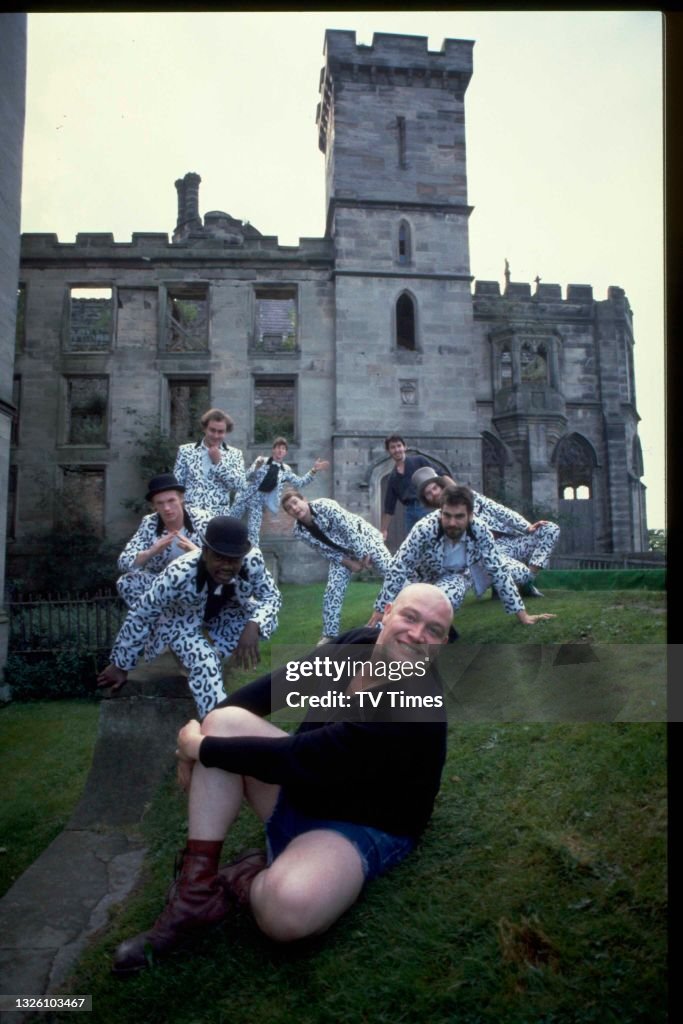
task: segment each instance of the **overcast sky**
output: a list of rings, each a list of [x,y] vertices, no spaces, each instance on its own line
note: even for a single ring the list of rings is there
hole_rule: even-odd
[[[664,527],[664,401],[662,133],[662,19],[658,11],[565,12],[390,11],[199,13],[29,14],[27,108],[21,230],[56,233],[62,242],[74,241],[77,231],[112,232],[117,242],[129,241],[134,231],[173,232],[178,208],[174,181],[190,170],[201,174],[200,213],[219,208],[292,246],[302,237],[322,237],[325,224],[323,155],[318,151],[315,118],[325,28],[356,30],[357,43],[370,43],[374,31],[428,36],[430,49],[440,49],[444,38],[474,39],[474,72],[466,97],[471,269],[475,278],[503,282],[504,260],[509,259],[512,280],[566,284],[592,284],[596,300],[606,298],[609,285],[624,287],[634,312],[637,387],[650,527]]]

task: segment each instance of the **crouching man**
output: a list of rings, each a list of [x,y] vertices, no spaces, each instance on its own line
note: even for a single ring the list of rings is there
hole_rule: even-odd
[[[535,585],[535,576],[547,566],[560,535],[560,527],[551,521],[541,520],[531,523],[519,513],[472,489],[474,517],[490,529],[498,549],[505,556],[529,567],[529,576],[525,581],[516,580],[524,597],[544,597]],[[446,487],[458,486],[453,479],[445,475],[438,475],[429,467],[419,469],[413,474],[412,483],[422,504],[431,509],[440,509],[441,496]]]
[[[259,638],[267,639],[277,627],[281,596],[259,550],[248,542],[246,526],[232,517],[217,516],[206,525],[202,548],[179,557],[160,573],[125,619],[112,648],[111,662],[97,677],[98,686],[120,689],[143,652],[147,661],[154,660],[168,645],[188,671],[188,681],[201,718],[226,697],[223,684],[222,659],[231,656],[237,665],[250,669],[260,661]]]
[[[133,607],[163,569],[181,555],[200,548],[203,531],[212,516],[205,510],[185,505],[183,497],[185,489],[172,474],[160,474],[149,481],[146,499],[153,507],[154,512],[144,516],[136,532],[126,545],[118,559],[118,568],[122,574],[118,579],[116,585],[119,594],[129,608]]]
[[[177,753],[189,782],[189,836],[179,876],[161,914],[150,929],[122,943],[116,951],[112,971],[124,976],[146,967],[148,950],[157,956],[170,952],[193,932],[224,919],[236,904],[248,904],[260,929],[273,940],[289,941],[324,932],[357,900],[366,882],[390,869],[411,853],[432,812],[446,755],[446,713],[390,712],[389,692],[404,689],[404,683],[388,682],[386,669],[390,662],[402,663],[406,686],[428,695],[438,710],[442,684],[433,668],[434,655],[446,643],[452,616],[451,605],[441,591],[427,583],[407,586],[385,612],[381,630],[364,627],[342,635],[324,648],[325,654],[349,668],[338,682],[320,673],[315,683],[318,692],[337,693],[342,705],[325,711],[311,709],[295,733],[288,734],[264,719],[284,703],[294,684],[286,682],[286,667],[244,686],[200,723],[191,721],[179,732]],[[219,868],[222,843],[245,798],[265,823],[267,852],[248,851],[227,867]],[[427,673],[413,671],[420,661]]]
[[[322,498],[306,501],[301,493],[293,488],[285,488],[281,499],[282,509],[295,520],[292,535],[323,555],[329,563],[327,582],[323,598],[323,632],[319,644],[324,644],[339,634],[343,602],[352,574],[371,567],[383,577],[392,559],[378,530],[361,517],[346,510],[332,499]]]
[[[375,610],[369,622],[371,626],[380,621],[387,602],[391,602],[405,585],[417,579],[432,583],[440,588],[448,599],[454,612],[459,609],[471,588],[479,595],[490,585],[494,586],[507,613],[516,615],[521,624],[529,625],[557,617],[552,613],[528,615],[516,585],[527,580],[529,573],[528,567],[504,555],[497,549],[492,531],[475,517],[473,492],[464,485],[446,486],[441,492],[439,509],[427,515],[415,525],[394,556],[384,578],[383,587],[375,603]]]

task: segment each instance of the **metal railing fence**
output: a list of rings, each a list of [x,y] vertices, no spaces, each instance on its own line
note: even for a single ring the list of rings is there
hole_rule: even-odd
[[[78,649],[98,652],[110,649],[128,609],[119,597],[108,592],[85,596],[70,594],[26,595],[8,602],[7,607],[9,618],[9,653],[21,655],[51,652],[68,649]]]

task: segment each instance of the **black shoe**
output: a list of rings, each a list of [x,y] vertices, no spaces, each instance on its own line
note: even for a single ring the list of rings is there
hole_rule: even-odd
[[[529,582],[520,587],[520,592],[523,597],[539,598],[543,598],[544,594],[531,582]]]

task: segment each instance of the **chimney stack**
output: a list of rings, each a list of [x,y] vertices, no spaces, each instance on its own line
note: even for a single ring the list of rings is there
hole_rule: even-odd
[[[193,231],[202,230],[202,223],[199,213],[199,185],[202,178],[194,172],[188,172],[183,178],[174,181],[178,196],[178,214],[176,227],[173,237],[173,241],[179,241],[185,238]]]

